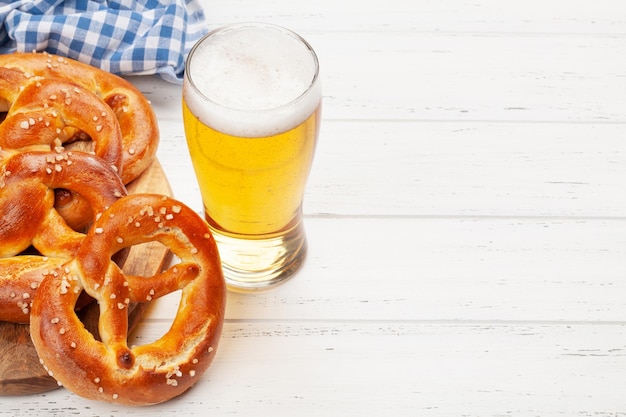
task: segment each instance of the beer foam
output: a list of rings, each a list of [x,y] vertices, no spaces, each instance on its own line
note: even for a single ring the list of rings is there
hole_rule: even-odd
[[[204,123],[222,132],[238,136],[253,137],[269,136],[292,129],[309,117],[321,101],[321,88],[317,74],[318,64],[315,54],[310,46],[297,35],[285,29],[272,25],[238,24],[214,31],[197,44],[191,52],[187,63],[183,93],[185,101],[192,112]]]

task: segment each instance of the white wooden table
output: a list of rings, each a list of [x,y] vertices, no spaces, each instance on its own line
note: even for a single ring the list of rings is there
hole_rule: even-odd
[[[205,0],[206,14],[211,27],[235,21],[260,20],[284,25],[302,34],[316,48],[321,62],[324,93],[323,128],[304,203],[310,250],[305,266],[295,278],[273,291],[253,295],[229,294],[224,334],[213,365],[190,392],[165,404],[147,408],[130,408],[88,401],[62,389],[41,395],[0,399],[0,416],[173,416],[622,416],[626,414],[626,2],[619,0],[500,1],[494,0],[388,0],[299,2],[287,0]],[[159,117],[162,135],[159,156],[177,198],[201,212],[202,206],[184,140],[180,108],[181,87],[148,77],[132,79],[151,100]],[[136,335],[138,343],[152,340],[167,330],[178,301],[170,296],[155,304]]]

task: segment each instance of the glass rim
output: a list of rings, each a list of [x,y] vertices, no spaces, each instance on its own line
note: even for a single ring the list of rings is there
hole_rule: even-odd
[[[185,60],[184,71],[184,81],[188,82],[190,87],[203,99],[215,105],[229,110],[234,112],[249,113],[254,113],[275,112],[291,106],[301,100],[314,90],[319,78],[319,60],[315,51],[308,41],[298,34],[290,29],[276,24],[262,22],[248,21],[227,24],[216,28],[201,37],[191,48]],[[246,27],[261,28],[269,29],[278,31],[295,39],[307,48],[313,59],[314,67],[314,74],[309,84],[300,95],[286,103],[273,107],[261,109],[245,109],[233,107],[217,102],[209,97],[198,88],[194,82],[192,73],[190,69],[194,53],[206,40],[220,33],[231,30],[241,29]]]

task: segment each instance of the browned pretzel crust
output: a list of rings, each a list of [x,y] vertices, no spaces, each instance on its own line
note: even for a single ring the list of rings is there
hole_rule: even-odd
[[[54,188],[64,188],[77,192],[87,200],[96,214],[101,213],[118,199],[127,193],[125,187],[114,171],[100,159],[94,156],[78,152],[21,152],[0,150],[0,240],[0,258],[18,255],[32,245],[43,255],[48,256],[72,257],[82,242],[83,235],[70,228],[61,218],[54,208]]]
[[[12,102],[4,121],[0,125],[0,148],[6,149],[27,150],[31,149],[46,150],[61,149],[62,145],[70,140],[68,133],[79,129],[93,139],[94,153],[116,169],[121,176],[122,170],[122,133],[113,110],[91,92],[76,84],[56,79],[33,77],[30,82],[21,85],[16,94],[5,94]],[[7,82],[5,74],[16,71],[0,67],[0,87]]]
[[[12,101],[3,90],[19,89],[29,84],[38,77],[60,79],[77,84],[94,94],[110,107],[117,118],[122,134],[122,180],[126,184],[139,176],[150,164],[155,156],[159,140],[158,124],[153,110],[147,100],[137,88],[123,78],[100,69],[71,59],[44,53],[13,53],[0,56],[0,67],[19,71],[22,76],[14,74],[8,80],[9,86],[0,87],[0,99],[4,98],[10,105]],[[83,131],[85,126],[75,126]],[[89,114],[89,117],[98,116],[100,114]]]
[[[61,152],[21,152],[0,150],[0,321],[28,323],[31,302],[43,277],[61,263],[73,258],[83,241],[85,235],[69,227],[54,208],[54,189],[62,187],[79,193],[93,210],[95,216],[99,216],[116,201],[127,193],[118,175],[105,163],[97,157],[83,153]],[[40,256],[22,254],[32,247]]]
[[[145,405],[163,402],[181,394],[194,384],[211,363],[219,340],[223,323],[226,291],[216,244],[206,224],[199,215],[181,203],[168,197],[156,195],[136,194],[120,199],[99,217],[87,234],[76,258],[58,267],[45,277],[34,299],[30,322],[32,338],[43,365],[59,383],[83,397],[132,405]],[[128,319],[127,309],[130,303],[148,301],[178,290],[182,290],[180,305],[170,330],[157,341],[143,346],[129,347],[127,343]],[[116,251],[149,241],[160,241],[180,259],[179,263],[152,277],[126,276],[110,258]],[[102,341],[98,341],[84,327],[75,313],[74,307],[82,290],[98,301],[100,308],[99,331]]]
[[[158,122],[150,104],[137,88],[123,78],[100,69],[74,60],[45,53],[16,53],[0,55],[0,111],[6,112],[6,118],[0,125],[0,148],[20,149],[46,145],[52,150],[80,139],[82,141],[91,140],[96,154],[117,168],[124,184],[128,184],[146,170],[155,158],[159,140]],[[71,227],[77,230],[86,227],[91,214],[84,201],[73,202],[80,196],[59,191],[57,210]]]

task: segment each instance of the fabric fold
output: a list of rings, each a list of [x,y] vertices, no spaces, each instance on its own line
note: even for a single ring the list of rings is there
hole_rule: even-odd
[[[0,53],[44,51],[72,58],[120,75],[137,75],[156,74],[168,81],[175,83],[181,83],[186,55],[197,40],[207,32],[204,12],[196,0],[17,0],[0,6]]]

